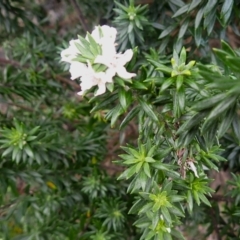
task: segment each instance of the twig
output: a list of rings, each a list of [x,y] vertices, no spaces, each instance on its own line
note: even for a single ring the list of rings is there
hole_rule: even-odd
[[[89,33],[89,29],[84,18],[81,10],[77,2],[75,1],[77,0],[70,0],[72,4],[75,8],[78,14],[78,17],[83,28],[86,32],[88,31]]]
[[[222,202],[220,201],[225,202],[235,202],[233,201],[235,200],[230,197],[218,195],[214,195],[208,199],[216,201],[218,202]]]
[[[4,104],[15,106],[30,112],[34,112],[35,110],[33,108],[26,106],[20,105],[16,103],[4,102]]]
[[[4,66],[5,65],[9,65],[13,66],[17,68],[26,69],[29,67],[25,65],[22,66],[19,62],[13,60],[9,60],[4,58],[0,58],[0,65]],[[56,80],[57,80],[73,87],[75,89],[73,90],[79,91],[81,90],[80,86],[75,82],[65,78],[60,75],[55,75]]]
[[[67,84],[72,86],[75,90],[80,91],[81,89],[81,87],[75,82],[67,79],[59,75],[55,75],[55,78],[60,81]]]
[[[4,66],[5,65],[11,65],[15,67],[20,68],[20,67],[23,68],[25,68],[19,64],[21,63],[15,62],[17,61],[9,60],[4,58],[0,58],[0,65]]]
[[[218,222],[216,220],[216,214],[213,208],[210,209],[212,210],[210,210],[212,214],[211,213],[212,222],[214,229],[216,233],[217,240],[222,240],[222,239],[219,232],[218,226]]]

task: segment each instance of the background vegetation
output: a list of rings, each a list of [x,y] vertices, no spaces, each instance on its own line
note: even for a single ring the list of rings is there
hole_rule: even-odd
[[[0,0],[0,154],[0,239],[8,240],[83,239],[105,240],[110,239],[182,239],[240,239],[240,189],[240,160],[239,156],[240,146],[239,97],[240,91],[239,12],[240,0],[170,0],[166,1],[148,0],[134,1],[88,0]],[[67,64],[60,62],[60,51],[68,46],[68,42],[79,35],[85,36],[87,31],[91,32],[95,25],[112,25],[118,29],[118,51],[124,51],[130,48],[134,49],[134,56],[127,68],[139,76],[130,83],[117,79],[114,91],[95,98],[88,94],[83,98],[76,94],[80,91],[79,80],[71,81]]]

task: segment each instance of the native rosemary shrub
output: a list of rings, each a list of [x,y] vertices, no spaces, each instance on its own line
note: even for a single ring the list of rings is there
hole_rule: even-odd
[[[239,1],[204,0],[182,1],[142,1],[142,6],[133,1],[92,1],[65,1],[53,1],[56,14],[62,9],[69,11],[57,17],[55,23],[51,22],[52,7],[43,1],[13,1],[1,0],[0,5],[0,24],[2,55],[0,59],[1,102],[0,109],[0,147],[1,151],[0,172],[0,239],[14,239],[92,239],[96,240],[119,239],[205,239],[210,235],[216,235],[218,239],[239,239],[240,192],[239,161],[240,124],[239,119],[240,71],[239,67],[240,51],[228,44],[229,28],[239,35]],[[228,172],[228,181],[220,185],[213,184],[220,171]],[[118,136],[121,148],[116,150],[118,155],[108,156],[112,153],[114,134]],[[221,47],[210,50],[208,41],[222,37]],[[129,130],[129,126],[137,126],[137,138],[124,138]],[[114,157],[115,162],[109,166],[109,160]],[[107,24],[98,24],[99,20]],[[76,18],[71,18],[75,11]]]

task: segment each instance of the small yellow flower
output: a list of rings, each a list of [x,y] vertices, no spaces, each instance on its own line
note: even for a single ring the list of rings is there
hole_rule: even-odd
[[[96,157],[93,157],[91,161],[93,163],[91,164],[96,164],[97,162],[97,161]]]
[[[91,213],[89,209],[86,214],[87,218],[90,218],[91,217]]]
[[[56,185],[50,181],[48,181],[47,184],[48,187],[54,190],[57,189]]]
[[[19,226],[15,226],[13,229],[13,232],[17,234],[22,234],[23,232],[22,228],[18,227]]]

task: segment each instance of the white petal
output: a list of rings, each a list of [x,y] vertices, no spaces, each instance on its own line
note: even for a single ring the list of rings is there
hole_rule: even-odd
[[[171,229],[170,228],[166,228],[167,232],[170,233],[171,231]]]
[[[115,44],[107,40],[108,41],[106,41],[103,43],[101,49],[102,47],[102,55],[108,58],[116,58],[116,51]]]
[[[118,54],[117,57],[117,64],[120,65],[124,66],[125,64],[131,60],[133,55],[133,51],[130,49],[129,49],[123,54]]]
[[[194,173],[194,175],[198,178],[199,178],[196,167],[195,166],[193,162],[188,162],[188,164],[190,168]]]
[[[116,28],[107,26],[108,25],[105,25],[101,26],[101,32],[102,30],[103,36],[104,38],[108,38],[112,40],[112,42],[115,42],[116,37],[117,33],[117,32]]]
[[[71,63],[72,60],[75,56],[72,52],[70,47],[66,49],[61,52],[61,61],[63,61]]]
[[[94,39],[97,43],[101,45],[105,43],[104,42],[108,41],[109,43],[114,44],[116,38],[117,32],[117,30],[115,28],[107,26],[108,25],[104,25],[102,26],[98,26],[93,30],[91,34]]]
[[[101,39],[99,30],[99,26],[96,26],[94,30],[92,31],[91,35],[98,44],[100,44],[100,39]]]
[[[94,78],[94,76],[90,74],[88,74],[84,75],[81,79],[81,83],[80,84],[81,88],[81,92],[77,93],[80,95],[84,94],[85,91],[90,89],[94,86],[98,84],[97,83]]]
[[[71,74],[71,79],[73,80],[82,76],[85,74],[86,74],[87,70],[87,66],[85,64],[78,62],[72,61],[74,62],[71,62],[70,68],[69,70]]]
[[[117,68],[117,72],[118,76],[124,79],[131,79],[131,78],[136,76],[136,75],[135,73],[131,73],[127,72],[125,67],[119,66]]]
[[[106,74],[105,78],[106,78],[105,82],[107,82],[112,83],[113,81],[113,79],[112,79],[116,74],[116,69],[114,68],[109,68],[106,70]]]
[[[75,51],[75,54],[80,53],[80,52],[77,47],[76,44],[76,43],[81,45],[81,43],[79,39],[75,39],[77,40],[71,40],[69,43],[71,48],[74,53]]]
[[[102,82],[98,84],[98,89],[95,95],[96,96],[100,95],[106,92],[106,87],[105,83]]]
[[[81,42],[78,40],[72,40],[69,42],[70,46],[69,47],[61,52],[61,55],[62,59],[60,60],[71,63],[72,59],[73,59],[79,54],[81,54],[79,50],[77,48],[75,44],[76,42],[79,43]]]
[[[110,67],[111,65],[110,61],[108,60],[111,60],[101,55],[98,55],[95,60],[94,63],[99,63],[107,66]]]

